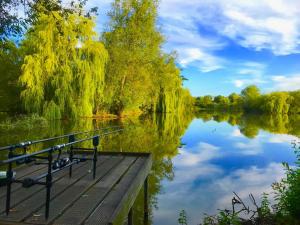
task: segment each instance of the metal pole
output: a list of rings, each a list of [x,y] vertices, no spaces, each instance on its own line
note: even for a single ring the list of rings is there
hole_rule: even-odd
[[[71,165],[73,161],[73,145],[71,145],[70,148],[69,158]],[[74,142],[75,140],[75,135],[70,135],[69,138],[69,143]],[[71,179],[72,173],[72,164],[69,168],[69,176]]]
[[[93,179],[95,179],[96,175],[96,171],[97,157],[98,153],[97,151],[97,147],[99,144],[99,136],[95,136],[93,139],[94,152],[93,157]]]
[[[11,161],[8,165],[8,167],[6,175],[7,188],[6,203],[6,215],[8,215],[10,210],[11,191],[12,180],[13,174],[12,167],[12,163]],[[9,159],[13,157],[13,150],[15,149],[11,148],[9,150],[8,157]]]
[[[48,172],[46,178],[46,203],[45,216],[47,220],[49,216],[50,200],[50,195],[52,183],[52,162],[53,158],[52,155],[52,151],[51,149],[48,153]]]

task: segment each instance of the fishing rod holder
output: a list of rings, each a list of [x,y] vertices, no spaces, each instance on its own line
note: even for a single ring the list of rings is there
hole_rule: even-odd
[[[25,154],[14,154],[15,147],[10,147],[8,154],[8,159],[0,162],[0,166],[1,165],[7,164],[6,179],[7,192],[6,197],[6,215],[8,215],[10,210],[11,194],[11,187],[13,183],[20,183],[25,188],[29,188],[35,185],[44,185],[46,189],[45,218],[48,219],[49,215],[51,193],[51,189],[53,182],[53,174],[63,170],[69,167],[69,177],[73,176],[72,175],[72,166],[76,164],[90,160],[93,162],[93,180],[96,176],[97,152],[100,139],[99,135],[79,140],[75,140],[75,135],[71,134],[73,135],[69,135],[69,143],[59,144],[51,147],[31,154],[26,154],[26,148],[30,143],[24,144],[24,150]],[[36,177],[29,177],[22,179],[16,179],[14,175],[13,167],[13,163],[20,164],[26,164],[30,162],[36,162],[32,165],[47,164],[47,172],[40,175]],[[85,148],[85,150],[89,151],[93,151],[93,155],[91,158],[81,157],[73,157],[77,154],[78,150],[82,150],[83,148],[75,148],[73,145],[87,141],[92,139],[93,148]],[[66,152],[68,157],[61,158],[62,151],[68,147],[70,148]],[[41,162],[37,162],[37,160],[44,160]],[[57,159],[54,159],[56,155]],[[45,179],[45,181],[41,180]]]

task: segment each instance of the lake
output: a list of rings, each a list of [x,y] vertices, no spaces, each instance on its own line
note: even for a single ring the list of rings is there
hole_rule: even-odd
[[[223,113],[212,113],[203,112],[195,114],[188,114],[180,116],[169,114],[138,118],[128,118],[121,121],[100,121],[84,119],[75,122],[65,121],[52,121],[46,129],[38,126],[28,129],[0,129],[1,138],[0,142],[1,146],[21,141],[38,139],[81,130],[90,130],[101,127],[108,127],[114,125],[122,125],[126,129],[117,135],[104,137],[101,142],[101,150],[115,151],[152,152],[154,162],[152,172],[149,178],[149,191],[151,206],[151,223],[161,225],[177,224],[180,210],[186,211],[189,224],[199,224],[205,213],[212,214],[216,213],[218,209],[231,208],[231,200],[234,191],[247,202],[249,193],[252,193],[258,201],[263,192],[270,192],[272,182],[280,180],[285,174],[280,162],[287,162],[293,165],[295,158],[292,147],[291,142],[298,139],[300,135],[299,117],[295,118],[251,115],[247,116],[237,113],[233,114]],[[135,224],[142,224],[143,214],[143,193],[140,193],[136,201],[134,209],[134,216]],[[39,145],[32,148],[32,152],[47,146]]]

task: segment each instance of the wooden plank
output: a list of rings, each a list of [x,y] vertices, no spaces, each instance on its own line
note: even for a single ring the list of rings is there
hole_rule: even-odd
[[[75,225],[82,224],[83,222],[94,210],[102,201],[112,188],[119,182],[122,177],[131,167],[136,161],[136,157],[126,157],[123,161],[101,180],[95,185],[85,193],[85,197],[82,197],[77,201],[65,212],[58,219],[53,222],[53,224],[58,225]]]
[[[45,188],[44,186],[38,185],[34,185],[28,189],[26,188],[20,188],[15,191],[11,196],[11,208],[12,208],[21,202],[29,198]],[[58,173],[53,176],[53,182],[55,182],[63,177],[67,174],[68,174],[68,170],[64,170]],[[1,198],[0,199],[0,213],[6,212],[5,211],[5,206],[6,196],[5,196]],[[74,170],[76,170],[85,165],[83,164],[85,163],[80,163],[78,164],[73,166]]]
[[[83,196],[84,196],[87,191],[95,184],[105,176],[109,173],[110,170],[121,162],[125,158],[121,157],[115,157],[113,156],[110,160],[106,161],[99,166],[98,166],[95,180],[91,180],[87,175],[77,182],[61,194],[51,201],[51,208],[48,220],[45,220],[44,216],[45,206],[33,214],[42,215],[38,217],[33,216],[33,215],[24,222],[39,224],[46,224],[50,223],[61,214],[78,199]],[[81,209],[81,213],[85,212],[85,208]]]
[[[126,156],[144,157],[148,157],[152,154],[151,153],[143,152],[128,152],[112,151],[102,151],[97,153],[99,154],[97,155],[101,155],[103,156],[107,155],[114,156],[112,155],[119,156],[123,156],[128,157]],[[90,151],[86,151],[82,150],[83,151],[78,150],[80,151],[76,151],[76,153],[81,154],[92,154],[94,153]]]
[[[57,174],[53,175],[57,182],[53,184],[51,192],[50,216],[47,222],[44,217],[45,205],[45,187],[41,186],[34,186],[29,189],[22,189],[15,191],[16,197],[20,199],[14,202],[15,208],[11,212],[9,217],[3,216],[0,217],[0,224],[7,225],[33,224],[74,225],[84,224],[87,225],[109,225],[123,224],[143,184],[151,169],[152,161],[151,154],[147,153],[113,152],[100,152],[97,164],[96,180],[91,180],[90,176],[86,176],[88,172],[84,170],[84,165],[81,169],[77,168],[80,164],[73,167],[73,177],[69,179],[68,174],[68,170],[63,170],[64,175],[57,180]],[[109,160],[101,164],[102,158],[112,157],[116,160]],[[31,194],[27,194],[25,200],[23,195],[26,194],[24,190],[29,191],[32,190]],[[89,165],[93,164],[89,161],[81,164]],[[35,191],[35,187],[41,188]],[[85,152],[86,155],[91,152]]]
[[[8,221],[13,221],[20,222],[30,215],[36,210],[37,210],[45,204],[46,189],[45,186],[40,186],[43,190],[36,193],[30,198],[28,198],[17,205],[9,215],[2,214],[1,217],[5,218]],[[51,199],[54,199],[55,197],[66,189],[74,184],[83,177],[87,177],[92,178],[89,176],[87,176],[91,167],[91,162],[84,162],[82,166],[75,170],[74,167],[74,174],[70,179],[68,176],[68,169],[64,169],[63,177],[53,184],[51,191]],[[99,161],[99,165],[107,160],[109,160],[103,157]]]
[[[143,165],[138,174],[132,182],[129,182],[130,186],[127,190],[126,194],[122,197],[121,201],[118,201],[118,206],[117,206],[109,220],[108,224],[113,225],[119,224],[123,224],[124,219],[126,218],[134,203],[145,181],[151,170],[152,166],[152,158],[150,154],[146,159],[145,163]],[[122,185],[126,185],[125,181],[124,180],[124,184],[120,184],[120,191],[124,190]]]
[[[16,170],[16,179],[21,179],[27,177],[34,177],[40,174],[47,172],[47,165],[44,164],[36,165],[35,166],[34,162],[28,164],[22,165],[13,169],[15,172]],[[11,188],[12,194],[15,190],[16,191],[21,188],[22,188],[22,184],[17,183],[13,183]],[[2,186],[1,188],[0,186],[0,199],[6,196],[6,186]],[[61,157],[68,157],[68,155],[64,154],[62,154]],[[42,160],[38,160],[39,163],[45,162],[47,161]],[[57,154],[53,154],[54,160],[57,156]]]
[[[118,184],[112,189],[108,195],[104,200],[95,210],[90,216],[83,224],[90,225],[96,225],[119,224],[123,224],[124,220],[127,216],[130,209],[133,204],[138,193],[140,189],[143,184],[146,177],[151,169],[152,161],[149,157],[140,157],[122,178]]]

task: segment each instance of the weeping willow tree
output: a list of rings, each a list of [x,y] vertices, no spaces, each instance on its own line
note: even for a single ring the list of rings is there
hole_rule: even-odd
[[[175,112],[180,106],[182,94],[187,92],[182,90],[182,81],[180,71],[176,66],[174,54],[167,54],[162,51],[162,45],[165,41],[156,24],[158,1],[154,0],[115,0],[112,5],[112,9],[109,14],[110,19],[107,32],[104,33],[103,39],[110,56],[106,77],[106,87],[107,105],[110,112],[117,114],[121,114],[125,111],[139,110],[143,112]]]
[[[82,16],[80,12],[74,12],[70,13],[57,11],[40,11],[37,16],[37,20],[28,31],[22,44],[22,48],[27,52],[22,69],[22,74],[19,79],[24,88],[21,94],[21,98],[26,111],[40,114],[52,119],[63,118],[73,118],[87,116],[91,116],[99,110],[99,105],[103,99],[104,75],[104,69],[108,58],[108,54],[103,44],[97,40],[97,35],[94,29],[95,24],[91,18]]]
[[[163,41],[163,37],[156,28],[157,10],[158,1],[148,0],[115,0],[112,6],[112,9],[109,14],[110,20],[108,30],[104,33],[103,38],[111,59],[108,64],[106,84],[107,105],[112,113],[119,114],[127,110],[136,110],[142,105],[145,100],[150,98],[150,91],[153,86],[153,65],[160,53],[160,46]]]

